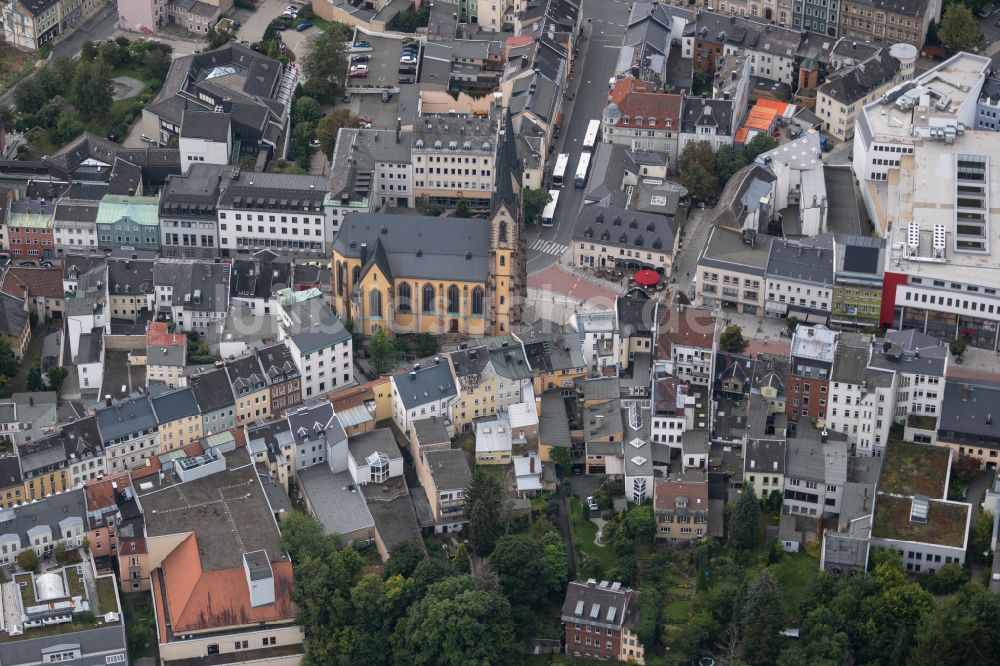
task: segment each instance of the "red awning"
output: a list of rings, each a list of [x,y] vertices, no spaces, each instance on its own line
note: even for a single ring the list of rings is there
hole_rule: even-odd
[[[633,278],[639,285],[646,286],[654,286],[660,281],[660,275],[656,271],[648,269],[638,271]]]

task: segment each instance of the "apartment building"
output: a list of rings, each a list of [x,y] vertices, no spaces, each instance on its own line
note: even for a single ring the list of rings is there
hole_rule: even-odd
[[[160,248],[160,234],[158,213],[159,199],[151,196],[127,196],[107,194],[101,200],[96,221],[96,229],[99,249],[107,251],[121,250],[132,251],[136,250],[158,252]]]
[[[915,45],[899,43],[879,52],[854,66],[834,72],[817,90],[815,112],[824,121],[823,129],[839,140],[845,141],[853,138],[855,120],[862,107],[879,98],[887,91],[902,82],[912,79],[915,73],[915,64],[918,53]]]
[[[828,233],[808,239],[793,241],[776,241],[771,244],[767,266],[765,270],[766,292],[765,311],[772,316],[794,316],[802,321],[827,323],[830,315],[833,295],[833,234]]]
[[[107,462],[107,468],[110,473],[125,471],[145,464],[146,459],[158,452],[160,443],[157,418],[149,395],[142,393],[132,393],[121,399],[108,397],[105,401],[92,407],[98,423]]]
[[[863,327],[877,326],[880,316],[886,247],[884,239],[867,236],[839,235],[835,239],[835,251],[834,280],[831,321],[842,326]]]
[[[620,337],[614,310],[601,310],[574,314],[570,324],[582,337],[582,349],[583,355],[592,375],[598,375],[606,368],[617,367],[620,354]]]
[[[847,479],[848,447],[845,435],[824,429],[816,429],[809,421],[801,421],[794,434],[787,439],[782,512],[786,514],[794,514],[820,518],[839,515],[843,491]]]
[[[690,96],[684,97],[678,147],[678,155],[682,153],[688,144],[698,142],[707,142],[715,153],[721,146],[731,146],[737,127],[737,111],[736,102],[732,99],[706,99]]]
[[[707,310],[682,306],[659,308],[655,342],[655,360],[658,365],[663,364],[668,371],[692,385],[709,386],[713,375],[712,368],[716,336],[716,320]]]
[[[887,0],[842,0],[839,16],[840,25],[839,34],[845,37],[875,44],[887,45],[897,43],[909,44],[918,49],[923,47],[930,23],[939,24],[944,3],[937,0],[908,0],[904,2],[891,2]]]
[[[920,443],[934,443],[940,426],[940,418],[950,350],[940,340],[914,330],[887,332],[883,341],[873,347],[870,366],[894,372],[897,376],[893,420],[904,425],[905,440]]]
[[[750,72],[752,76],[792,85],[797,51],[803,39],[803,32],[799,29],[784,28],[754,17],[740,17],[702,9],[698,14],[696,20],[685,27],[682,42],[682,57],[693,59],[695,67],[711,75],[715,75],[720,57],[746,52],[751,58]]]
[[[498,121],[493,117],[480,118],[454,114],[445,114],[434,116],[422,116],[414,122],[411,162],[413,171],[413,197],[428,197],[433,204],[450,208],[454,207],[463,199],[470,209],[484,211],[489,208],[493,193],[495,179],[494,168],[497,159],[498,133]]]
[[[236,403],[236,426],[242,426],[253,421],[268,418],[270,411],[270,393],[266,377],[255,354],[249,353],[241,357],[227,360],[225,367]]]
[[[339,129],[333,162],[339,164],[350,164],[352,168],[331,170],[328,187],[333,208],[333,231],[337,230],[347,214],[352,211],[373,212],[382,206],[397,207],[414,207],[414,186],[411,149],[414,143],[414,134],[398,127],[394,130],[343,128]]]
[[[786,403],[786,412],[790,421],[826,419],[829,395],[829,380],[835,356],[839,334],[821,325],[809,326],[799,324],[793,333],[790,355],[790,366],[787,384],[788,399]]]
[[[212,323],[226,319],[229,301],[229,265],[182,259],[157,259],[154,269],[154,282],[155,306],[157,314],[168,315],[178,331],[193,332],[205,335]]]
[[[417,474],[426,495],[433,516],[435,533],[444,533],[460,531],[466,522],[464,493],[472,474],[463,451],[456,449],[422,451],[416,465]]]
[[[708,483],[703,481],[686,481],[657,479],[654,484],[653,507],[657,541],[677,543],[688,543],[704,538],[708,535],[709,517]]]
[[[945,382],[937,440],[937,446],[947,446],[953,451],[953,460],[960,456],[969,456],[975,458],[985,470],[995,468],[1000,462],[1000,426],[994,422],[994,412],[1000,404],[1000,386],[982,381],[955,379]]]
[[[830,430],[842,433],[846,436],[850,448],[856,455],[881,457],[889,440],[890,428],[893,422],[897,375],[894,371],[869,365],[873,346],[868,337],[844,333],[839,340],[833,366],[829,388],[830,402],[826,424]]]
[[[150,322],[147,327],[146,340],[146,371],[147,386],[154,382],[162,382],[169,390],[187,386],[187,379],[183,372],[186,365],[187,341],[186,336],[168,332],[168,325],[164,322]]]
[[[307,400],[354,384],[352,336],[345,328],[326,300],[316,288],[294,293],[287,289],[279,294],[278,303],[281,337],[287,345],[293,360],[301,375],[302,399]]]
[[[651,84],[634,78],[626,78],[616,82],[609,93],[607,106],[603,110],[601,132],[602,141],[623,146],[631,150],[644,150],[665,153],[672,171],[676,170],[682,111],[682,95],[655,92]]]
[[[569,583],[562,609],[561,619],[566,631],[565,641],[567,653],[576,656],[635,663],[640,665],[644,663],[644,650],[635,633],[638,627],[639,592],[623,586],[620,582],[597,581],[592,578],[585,581],[573,581]]]

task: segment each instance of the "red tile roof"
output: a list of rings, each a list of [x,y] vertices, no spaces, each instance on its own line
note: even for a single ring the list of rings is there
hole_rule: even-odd
[[[168,324],[161,322],[150,322],[147,329],[146,342],[147,346],[180,346],[186,348],[187,340],[186,335],[169,332]]]
[[[708,482],[677,481],[657,480],[654,486],[654,510],[672,510],[677,508],[677,498],[686,497],[688,501],[687,508],[693,510],[708,511]]]
[[[88,482],[85,487],[88,511],[93,511],[97,509],[113,506],[117,504],[116,493],[132,485],[127,473],[122,472],[113,476]]]
[[[655,118],[654,128],[666,129],[668,128],[679,129],[683,97],[682,95],[653,92],[649,83],[633,78],[627,78],[616,82],[609,95],[609,102],[618,105],[623,117],[618,126],[634,126],[651,127],[648,118]],[[642,119],[642,125],[635,122],[636,117]],[[625,122],[626,117],[630,122]]]
[[[166,557],[161,566],[165,589],[160,589],[159,576],[154,576],[154,595],[165,597],[166,608],[169,612],[172,631],[176,634],[188,631],[196,631],[294,619],[295,613],[292,604],[292,565],[288,560],[271,562],[274,577],[275,603],[255,607],[251,606],[246,574],[241,566],[212,571],[203,571],[199,554],[196,535],[191,534]],[[157,606],[162,608],[163,602],[158,598]]]
[[[659,308],[659,319],[656,343],[657,359],[670,359],[673,345],[679,345],[707,349],[714,349],[714,321],[709,311],[699,308],[680,306],[671,306]]]
[[[56,299],[61,299],[65,296],[62,280],[62,269],[57,267],[48,268],[10,267],[3,276],[2,291],[20,298],[24,297],[25,290],[33,297],[37,296]]]

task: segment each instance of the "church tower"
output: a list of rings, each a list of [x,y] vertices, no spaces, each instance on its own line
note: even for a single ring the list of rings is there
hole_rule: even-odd
[[[490,290],[492,295],[490,325],[493,335],[509,333],[513,325],[520,323],[526,294],[526,267],[523,240],[521,192],[521,170],[516,151],[516,136],[509,108],[500,124],[500,133],[495,170],[495,185],[491,207]]]

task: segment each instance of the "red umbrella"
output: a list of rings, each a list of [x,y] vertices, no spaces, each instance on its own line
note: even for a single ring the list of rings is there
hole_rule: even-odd
[[[634,279],[640,285],[648,287],[654,286],[660,281],[660,276],[656,271],[648,269],[644,269],[639,271],[635,274]]]

